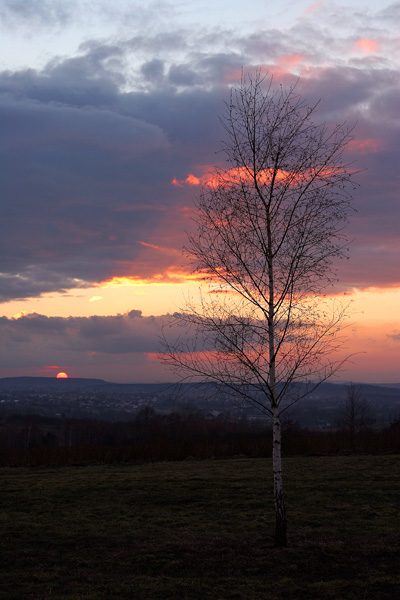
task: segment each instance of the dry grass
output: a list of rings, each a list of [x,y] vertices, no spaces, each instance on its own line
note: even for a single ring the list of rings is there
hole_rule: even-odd
[[[215,600],[306,599],[393,600],[400,597],[399,567],[400,559],[399,521],[400,493],[400,456],[377,456],[293,458],[285,460],[286,491],[289,525],[290,548],[273,550],[273,514],[270,461],[266,459],[244,459],[217,461],[192,461],[123,466],[41,469],[0,469],[1,489],[1,578],[0,598],[5,600],[54,599],[73,600],[184,599]]]

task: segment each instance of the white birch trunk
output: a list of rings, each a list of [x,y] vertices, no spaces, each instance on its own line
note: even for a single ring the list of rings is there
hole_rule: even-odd
[[[273,469],[274,491],[274,498],[276,518],[275,537],[274,547],[284,547],[287,545],[286,522],[286,516],[283,492],[282,466],[281,449],[281,424],[277,399],[276,376],[275,330],[275,309],[274,298],[275,296],[272,239],[269,206],[266,206],[267,216],[268,262],[269,287],[268,318],[269,352],[269,370],[271,399],[270,397],[273,429]],[[272,190],[277,170],[278,155],[277,155],[275,170],[272,182]]]
[[[272,408],[273,422],[273,469],[274,491],[274,497],[276,517],[275,540],[275,547],[285,547],[287,544],[286,529],[286,515],[283,492],[282,466],[281,451],[281,424],[278,407]]]

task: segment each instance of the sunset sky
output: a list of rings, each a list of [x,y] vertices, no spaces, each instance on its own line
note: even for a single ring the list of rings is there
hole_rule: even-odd
[[[194,199],[213,164],[223,166],[224,157],[218,152],[224,133],[218,121],[231,85],[238,83],[242,68],[270,73],[277,84],[289,85],[298,80],[297,89],[311,104],[321,99],[316,119],[330,123],[347,122],[356,127],[345,157],[360,170],[348,235],[352,241],[349,260],[339,263],[337,294],[353,301],[346,352],[356,352],[340,379],[379,383],[400,381],[400,3],[367,1],[308,2],[279,0],[155,2],[119,0],[2,0],[0,11],[0,202],[0,376],[55,376],[60,370],[72,377],[96,377],[117,382],[171,381],[172,375],[157,361],[161,326],[199,287],[182,255]]]

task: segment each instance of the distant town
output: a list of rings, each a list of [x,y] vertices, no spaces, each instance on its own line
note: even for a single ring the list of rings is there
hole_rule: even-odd
[[[233,399],[228,390],[218,390],[210,384],[196,384],[192,383],[178,384],[116,384],[97,379],[79,379],[75,378],[61,379],[41,377],[0,378],[0,418],[4,419],[10,416],[34,415],[62,419],[76,418],[116,422],[133,420],[143,407],[150,407],[158,414],[169,414],[175,412],[200,412],[208,418],[215,418],[222,414],[227,415],[234,419],[247,419],[253,421],[268,421],[268,417],[247,403]],[[302,400],[288,410],[288,417],[303,427],[318,430],[335,429],[340,411],[348,391],[348,384],[324,383],[306,398]],[[400,416],[400,384],[384,385],[360,384],[361,393],[369,408],[371,426],[375,428],[385,427]]]

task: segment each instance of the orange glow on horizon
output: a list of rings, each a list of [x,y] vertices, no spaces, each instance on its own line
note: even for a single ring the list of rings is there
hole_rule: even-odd
[[[63,372],[59,372],[56,376],[57,379],[67,379],[68,377],[67,373]]]

